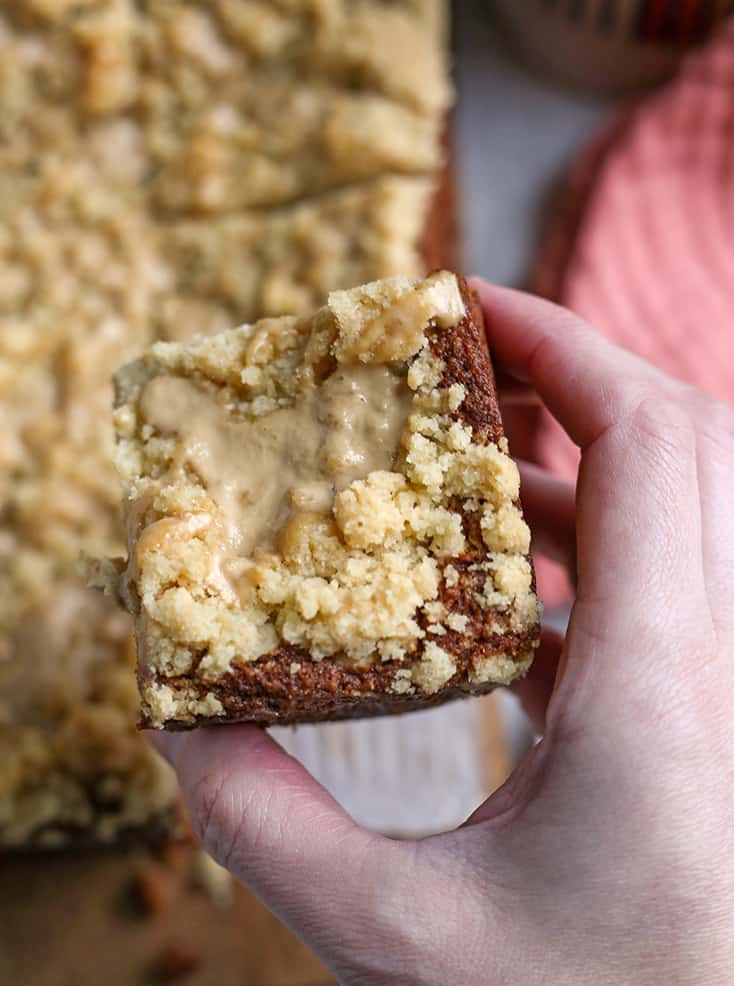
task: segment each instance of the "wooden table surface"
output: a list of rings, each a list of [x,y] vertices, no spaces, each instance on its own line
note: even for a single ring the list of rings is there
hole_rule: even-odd
[[[232,885],[233,897],[225,906],[215,904],[205,891],[192,885],[193,848],[179,847],[164,860],[153,861],[145,853],[89,852],[5,857],[0,863],[0,982],[5,986],[155,986],[158,982],[189,986],[324,986],[335,982],[305,947],[241,886]],[[145,898],[141,888],[149,885]]]

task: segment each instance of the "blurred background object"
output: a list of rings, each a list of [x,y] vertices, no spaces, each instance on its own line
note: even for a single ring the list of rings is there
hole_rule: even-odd
[[[666,372],[725,402],[734,403],[734,68],[734,22],[728,22],[702,51],[689,54],[673,81],[641,103],[626,107],[580,156],[542,242],[531,284],[536,291],[576,311],[617,343],[661,367]],[[559,474],[574,477],[579,454],[549,415],[544,415],[537,437],[536,457]]]
[[[496,7],[502,28],[520,55],[532,66],[557,81],[588,91],[620,93],[643,88],[665,79],[673,73],[682,55],[691,45],[705,40],[718,24],[734,7],[732,0],[561,0],[496,0]]]

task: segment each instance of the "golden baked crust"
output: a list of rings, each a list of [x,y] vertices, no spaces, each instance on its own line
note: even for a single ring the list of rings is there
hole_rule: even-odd
[[[330,290],[394,273],[422,274],[435,243],[442,252],[451,246],[441,235],[424,239],[440,149],[432,145],[450,97],[443,0],[261,0],[148,0],[20,0],[0,7],[0,488],[0,845],[114,840],[122,832],[175,817],[173,778],[134,729],[137,692],[131,673],[130,622],[112,600],[82,588],[78,555],[115,555],[124,546],[109,413],[112,370],[159,339],[188,339],[192,332],[216,332],[263,315],[310,311]],[[388,24],[395,43],[411,53],[410,70],[376,39]]]
[[[161,344],[116,375],[118,463],[125,486],[130,551],[119,592],[136,619],[143,723],[158,728],[212,721],[296,722],[399,710],[509,682],[528,668],[540,633],[527,528],[518,506],[519,477],[503,436],[481,314],[464,284],[444,270],[420,282],[397,278],[330,295],[328,305],[308,319],[270,319],[187,345]],[[385,446],[377,449],[376,427],[384,421]]]

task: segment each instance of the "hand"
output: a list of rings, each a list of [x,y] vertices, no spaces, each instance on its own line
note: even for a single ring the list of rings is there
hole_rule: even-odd
[[[504,375],[533,388],[582,450],[577,492],[535,469],[525,468],[523,498],[538,547],[576,565],[577,595],[565,641],[547,634],[532,673],[517,688],[533,717],[544,726],[544,737],[504,786],[455,832],[412,843],[390,840],[361,830],[308,774],[260,729],[244,726],[159,736],[156,742],[177,770],[194,826],[210,853],[253,890],[308,943],[344,984],[474,986],[556,984],[713,984],[731,982],[734,956],[734,412],[610,345],[566,311],[532,298],[478,282],[494,356]]]

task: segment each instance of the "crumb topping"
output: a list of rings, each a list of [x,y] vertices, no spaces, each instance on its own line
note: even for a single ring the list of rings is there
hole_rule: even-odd
[[[421,659],[412,668],[412,681],[419,689],[427,694],[434,694],[446,684],[455,675],[456,667],[454,657],[433,641],[429,641],[426,645]]]

